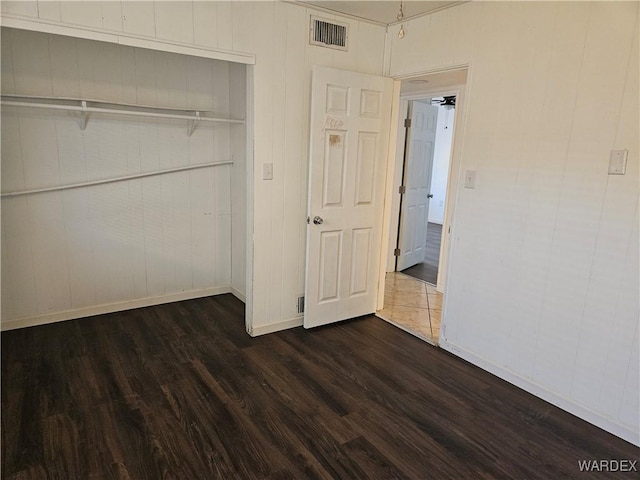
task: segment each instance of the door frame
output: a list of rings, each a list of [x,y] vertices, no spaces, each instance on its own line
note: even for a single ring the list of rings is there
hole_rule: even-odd
[[[404,159],[404,142],[406,134],[404,123],[409,100],[448,95],[456,95],[456,109],[446,193],[443,229],[443,239],[440,252],[440,266],[438,274],[438,290],[444,292],[449,282],[449,270],[451,259],[455,252],[451,240],[455,222],[455,205],[461,188],[462,144],[465,128],[467,112],[466,104],[468,100],[471,81],[471,66],[466,63],[449,68],[415,73],[394,78],[392,113],[387,163],[387,179],[385,193],[385,203],[383,223],[383,245],[386,241],[387,248],[381,249],[381,267],[380,272],[377,310],[382,310],[384,303],[385,277],[390,265],[395,271],[395,259],[393,254],[396,244],[399,219],[399,199],[397,193],[397,188],[402,180],[402,166]],[[415,78],[421,78],[461,70],[467,70],[466,80],[463,84],[457,83],[443,84],[407,94],[401,94],[401,82]],[[446,294],[443,300],[441,336],[445,335],[446,307]]]
[[[254,318],[254,198],[255,181],[254,176],[255,163],[254,153],[254,136],[255,114],[254,108],[255,90],[255,78],[254,65],[248,65],[246,68],[246,111],[245,116],[246,140],[246,235],[244,240],[246,249],[245,280],[245,330],[250,336],[254,336],[253,332]]]

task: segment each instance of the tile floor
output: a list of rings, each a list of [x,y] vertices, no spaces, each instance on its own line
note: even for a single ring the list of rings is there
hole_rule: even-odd
[[[384,309],[377,312],[377,316],[434,345],[438,344],[442,306],[442,294],[436,291],[436,287],[399,272],[386,273]]]

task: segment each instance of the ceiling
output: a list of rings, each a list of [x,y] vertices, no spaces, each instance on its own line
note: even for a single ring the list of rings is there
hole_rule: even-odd
[[[349,1],[329,0],[297,0],[297,3],[302,3],[332,11],[353,16],[373,22],[387,25],[397,23],[397,17],[400,5],[400,1],[372,0],[353,0]],[[441,1],[403,0],[403,4],[404,18],[406,19],[446,8],[462,3],[459,1]]]
[[[401,84],[401,95],[425,94],[426,97],[428,92],[439,92],[438,96],[442,96],[442,92],[452,90],[454,86],[459,86],[465,84],[467,77],[467,69],[457,69],[448,71],[402,79]]]

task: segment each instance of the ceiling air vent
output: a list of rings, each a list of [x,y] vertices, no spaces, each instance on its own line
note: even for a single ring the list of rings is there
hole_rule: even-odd
[[[319,17],[311,16],[310,40],[310,44],[342,50],[346,51],[348,48],[348,24],[328,21]]]

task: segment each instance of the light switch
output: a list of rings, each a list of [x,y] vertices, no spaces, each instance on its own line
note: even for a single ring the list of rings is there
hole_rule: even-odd
[[[628,154],[628,150],[624,149],[625,150],[611,150],[610,157],[608,173],[611,175],[624,175],[626,172],[626,167]]]
[[[263,180],[272,180],[273,178],[273,164],[271,163],[264,163],[263,166]]]
[[[467,170],[465,173],[465,177],[464,186],[465,188],[474,189],[476,184],[476,171],[474,170]]]

